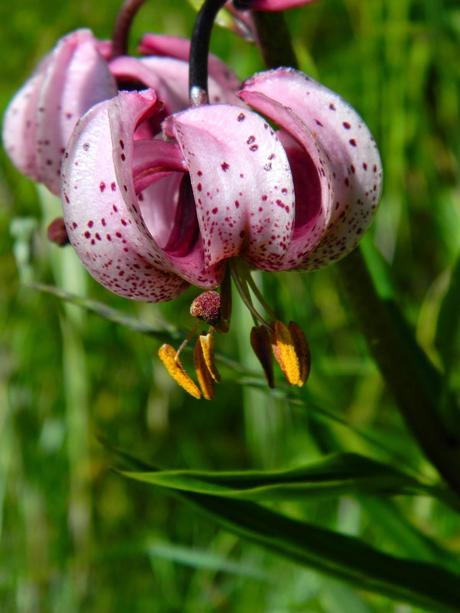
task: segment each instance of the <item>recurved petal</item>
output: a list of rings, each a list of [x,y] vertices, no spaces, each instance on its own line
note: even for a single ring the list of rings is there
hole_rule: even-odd
[[[167,119],[163,126],[168,136],[175,137],[180,146],[189,171],[203,244],[206,266],[212,266],[227,258],[244,254],[259,268],[266,270],[276,270],[284,255],[292,233],[294,196],[292,177],[285,151],[273,130],[260,116],[250,111],[228,105],[210,105],[190,109]]]
[[[64,216],[70,240],[80,258],[91,274],[104,286],[115,293],[131,298],[157,302],[174,298],[188,286],[182,279],[170,272],[161,252],[146,228],[139,210],[137,199],[134,192],[131,167],[128,172],[119,169],[127,163],[128,153],[132,147],[132,139],[125,142],[120,139],[112,142],[113,135],[109,114],[114,105],[118,105],[117,113],[124,111],[127,123],[135,124],[139,119],[155,109],[156,98],[153,92],[123,93],[111,101],[105,101],[95,106],[81,118],[75,129],[62,165]]]
[[[153,89],[142,92],[121,92],[109,107],[109,113],[117,182],[124,190],[124,199],[132,216],[140,222],[151,239],[150,252],[155,254],[158,262],[164,269],[178,274],[192,284],[205,288],[212,288],[218,286],[223,274],[222,267],[206,266],[196,218],[195,204],[184,162],[177,144],[165,143],[160,139],[152,139],[145,141],[133,140],[133,135],[139,124],[153,118],[155,107],[146,105],[146,100],[150,100],[154,94]],[[147,174],[151,183],[148,187],[144,180]],[[143,173],[143,178],[136,174],[140,167]]]
[[[259,100],[273,99],[285,107],[289,107],[308,129],[325,154],[327,163],[323,165],[323,171],[328,173],[333,207],[329,221],[317,244],[313,250],[298,249],[294,244],[289,254],[290,261],[296,260],[301,267],[310,269],[319,267],[344,256],[355,247],[362,234],[371,222],[380,198],[382,174],[380,157],[375,142],[366,125],[353,108],[338,95],[300,72],[291,69],[281,68],[276,70],[260,73],[245,83],[241,95],[242,99],[269,115],[268,106]],[[299,133],[286,127],[292,137],[300,142]]]
[[[241,0],[235,4],[245,9],[264,11],[280,11],[295,7],[301,6],[312,2],[315,0]]]
[[[140,60],[143,63],[154,73],[160,77],[163,83],[176,97],[180,101],[180,105],[173,111],[182,110],[189,106],[188,86],[189,70],[188,62],[180,59],[152,56],[154,57],[146,57]],[[236,89],[240,86],[235,76],[235,84],[230,85],[223,78],[219,78],[221,74],[211,70],[208,79],[209,100],[213,103],[224,102],[241,105],[240,99],[236,96]],[[223,63],[216,59],[223,66],[222,70],[228,70]],[[158,96],[163,100],[161,89]]]
[[[35,180],[39,179],[36,161],[36,121],[37,101],[40,87],[43,77],[43,71],[41,70],[30,78],[16,94],[10,103],[5,113],[2,138],[4,146],[11,160],[20,172]]]
[[[308,256],[316,250],[322,238],[327,231],[332,216],[334,199],[333,180],[326,153],[315,136],[291,109],[261,93],[244,91],[240,94],[252,106],[270,118],[282,128],[278,133],[278,137],[283,145],[288,158],[294,182],[295,196],[295,214],[293,234],[277,270],[290,269],[300,266]]]
[[[142,37],[138,48],[140,53],[147,55],[166,56],[189,62],[190,41],[184,38],[167,35],[161,35],[149,33]],[[235,91],[239,88],[240,82],[238,78],[230,69],[227,65],[214,55],[210,53],[208,63],[210,77],[223,88]]]
[[[60,169],[63,152],[74,127],[80,116],[99,101],[113,97],[116,93],[116,83],[109,70],[106,62],[97,50],[97,41],[89,30],[77,30],[60,40],[51,55],[40,88],[37,104],[37,125],[36,132],[37,164],[39,179],[54,193],[58,194],[60,190]]]

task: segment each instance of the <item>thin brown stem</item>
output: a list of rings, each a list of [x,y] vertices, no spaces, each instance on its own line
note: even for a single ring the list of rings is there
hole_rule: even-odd
[[[115,24],[112,37],[112,58],[127,54],[128,42],[129,34],[133,20],[140,8],[144,4],[145,0],[125,0],[118,14]]]

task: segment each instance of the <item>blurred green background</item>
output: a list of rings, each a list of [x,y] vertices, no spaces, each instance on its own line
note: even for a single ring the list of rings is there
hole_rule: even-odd
[[[59,204],[18,174],[2,152],[0,168],[0,611],[194,612],[408,612],[416,609],[356,589],[278,558],[223,531],[165,493],[122,478],[114,472],[98,436],[164,467],[224,469],[241,468],[280,468],[296,466],[335,450],[359,451],[429,476],[434,474],[403,425],[344,300],[334,267],[308,274],[290,273],[257,277],[280,319],[298,321],[310,340],[313,358],[312,376],[298,403],[243,382],[245,377],[226,367],[214,402],[194,401],[173,384],[155,356],[159,342],[25,286],[33,282],[48,283],[98,300],[160,328],[190,329],[189,304],[197,292],[191,289],[171,305],[136,304],[109,294],[89,278],[69,249],[61,250],[46,241],[46,224],[59,213]],[[437,316],[460,245],[459,123],[460,69],[460,5],[454,0],[322,0],[286,15],[303,70],[346,97],[364,117],[381,147],[385,174],[384,200],[367,241],[373,243],[391,266],[397,297],[433,362],[440,363],[434,344]],[[278,508],[322,526],[358,536],[385,551],[412,558],[431,559],[424,538],[431,537],[454,553],[460,552],[460,527],[453,513],[429,498],[375,499],[346,497],[331,501],[278,504]],[[60,36],[76,27],[90,27],[99,38],[109,37],[119,3],[110,0],[67,2],[20,0],[0,5],[1,55],[0,108],[2,112],[15,91]],[[135,21],[132,46],[144,30],[189,36],[195,13],[186,1],[148,2]],[[224,29],[215,29],[211,49],[228,62],[242,79],[263,67],[257,50]],[[230,334],[217,339],[219,350],[250,370],[260,370],[249,350],[250,317],[237,301]],[[458,391],[460,378],[453,368],[450,381]]]

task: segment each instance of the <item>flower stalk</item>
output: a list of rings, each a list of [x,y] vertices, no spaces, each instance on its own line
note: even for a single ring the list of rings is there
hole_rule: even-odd
[[[128,42],[129,34],[134,18],[139,10],[145,2],[145,0],[125,0],[118,14],[114,27],[112,38],[112,59],[126,54],[128,49]]]
[[[215,19],[219,11],[224,5],[226,0],[206,0],[197,15],[191,39],[189,71],[189,84],[190,100],[193,105],[198,105],[208,103],[208,57],[211,34]]]

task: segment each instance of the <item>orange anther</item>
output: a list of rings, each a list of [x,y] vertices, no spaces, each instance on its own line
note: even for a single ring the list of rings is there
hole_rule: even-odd
[[[299,360],[300,368],[300,375],[297,384],[300,388],[304,385],[309,376],[311,364],[311,358],[310,349],[303,331],[295,322],[291,321],[288,326],[294,345],[295,350]]]
[[[214,399],[214,380],[208,367],[204,355],[202,345],[199,338],[196,343],[194,349],[194,364],[199,384],[205,399],[210,400]]]
[[[216,382],[220,382],[220,375],[215,364],[214,355],[214,335],[212,332],[205,335],[199,335],[198,340],[201,345],[201,348],[206,365],[209,372],[212,378]]]
[[[201,399],[201,393],[197,386],[185,370],[180,361],[174,348],[168,344],[163,344],[160,348],[158,352],[159,357],[166,369],[168,373],[176,382],[176,383],[191,395],[197,399]]]
[[[272,328],[272,348],[274,356],[287,380],[292,385],[303,385],[302,378],[302,373],[303,369],[296,348],[290,329],[282,321],[275,321]]]
[[[261,325],[259,326],[255,326],[251,329],[250,338],[250,342],[256,356],[259,360],[263,368],[269,387],[275,388],[274,379],[271,342],[270,333],[266,326]]]

